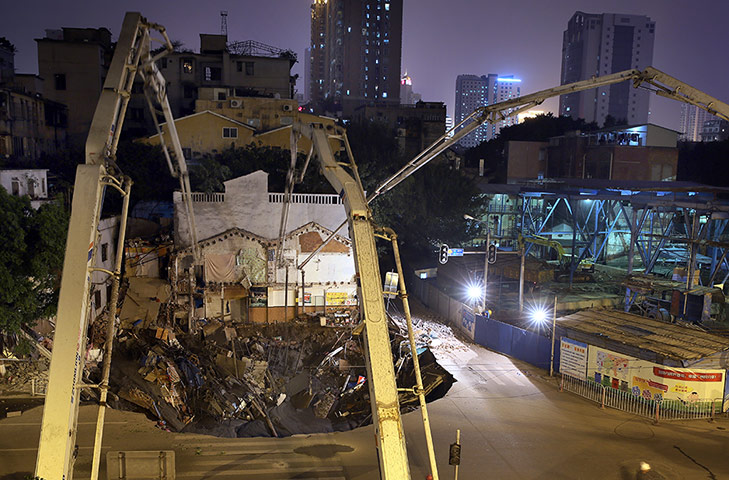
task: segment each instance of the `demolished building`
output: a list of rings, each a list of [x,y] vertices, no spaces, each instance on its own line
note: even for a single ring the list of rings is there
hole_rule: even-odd
[[[193,206],[199,236],[206,236],[199,242],[201,265],[194,267],[194,256],[180,193],[175,195],[175,242],[178,250],[170,265],[170,277],[175,288],[182,295],[192,296],[190,315],[201,318],[224,316],[239,321],[270,323],[293,319],[298,313],[347,314],[357,306],[355,272],[351,240],[344,235],[336,235],[305,268],[298,268],[306,257],[316,250],[346,217],[341,198],[331,194],[293,194],[290,204],[288,227],[282,239],[277,238],[284,194],[268,192],[268,174],[260,171],[225,182],[225,193],[193,194]],[[186,286],[194,284],[192,293]],[[277,262],[278,249],[282,254]]]

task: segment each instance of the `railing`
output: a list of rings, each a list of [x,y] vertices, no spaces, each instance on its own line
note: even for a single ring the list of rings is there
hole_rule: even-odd
[[[343,205],[342,199],[336,194],[291,194],[290,204],[304,204],[327,205]],[[269,193],[269,203],[283,203],[285,198],[285,193]]]
[[[667,420],[681,420],[704,419],[710,419],[722,413],[722,399],[716,399],[710,400],[702,399],[694,401],[685,402],[677,400],[665,399],[660,404],[660,418]]]
[[[225,193],[215,193],[195,192],[191,192],[191,201],[199,203],[221,203],[225,202]]]
[[[291,194],[290,204],[334,205],[343,205],[342,199],[336,194]],[[191,192],[191,200],[196,203],[221,203],[225,202],[225,193],[215,193]],[[269,203],[284,203],[285,193],[268,193],[268,199]]]
[[[634,395],[630,392],[607,387],[593,381],[578,378],[563,373],[559,389],[571,392],[600,404],[601,408],[608,407],[652,419],[657,423],[661,420],[681,420],[712,419],[722,412],[722,399],[697,399],[693,401],[686,401],[670,399],[656,400]]]

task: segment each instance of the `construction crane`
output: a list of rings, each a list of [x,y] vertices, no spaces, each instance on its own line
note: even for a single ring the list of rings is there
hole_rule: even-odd
[[[375,243],[375,228],[360,179],[342,128],[324,124],[295,122],[292,132],[292,167],[295,163],[296,139],[300,136],[310,138],[312,146],[306,161],[302,177],[312,157],[318,159],[320,171],[342,198],[346,211],[350,237],[353,241],[355,270],[358,281],[358,298],[364,321],[355,331],[360,331],[364,339],[366,366],[373,420],[379,452],[380,472],[382,480],[390,480],[410,478],[408,461],[398,399],[387,318],[383,298],[378,258]],[[338,161],[330,143],[332,139],[339,140],[348,153],[349,163]],[[287,216],[287,204],[282,213],[282,230]],[[291,182],[288,182],[287,193],[291,191]],[[289,168],[290,181],[293,169]]]
[[[135,11],[126,14],[108,73],[95,111],[86,145],[85,164],[79,165],[77,169],[60,293],[54,341],[36,465],[36,477],[49,480],[72,479],[80,393],[81,388],[98,388],[100,392],[100,407],[98,416],[92,472],[92,477],[97,479],[109,376],[125,231],[132,181],[116,165],[116,151],[135,77],[138,73],[144,81],[144,93],[158,132],[162,140],[163,150],[170,172],[178,178],[187,210],[194,248],[197,257],[197,239],[192,207],[188,173],[166,93],[166,84],[155,63],[161,57],[172,51],[172,45],[163,27],[149,22]],[[90,314],[90,279],[92,271],[103,271],[112,277],[112,289],[108,319],[102,378],[99,385],[84,385],[82,379],[88,321]],[[115,269],[111,271],[94,267],[92,260],[96,257],[98,228],[104,198],[109,187],[124,196],[118,238]],[[153,31],[161,35],[165,50],[154,56],[150,50]],[[169,139],[165,140],[158,118],[159,112],[165,117]]]

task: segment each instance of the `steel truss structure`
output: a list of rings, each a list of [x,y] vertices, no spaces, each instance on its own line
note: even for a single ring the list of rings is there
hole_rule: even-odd
[[[586,188],[578,184],[587,182],[567,180],[559,183],[520,187],[514,194],[518,197],[520,222],[517,226],[518,233],[524,236],[542,236],[565,239],[571,244],[570,285],[580,262],[586,259],[598,264],[606,264],[617,255],[608,253],[608,245],[619,245],[618,254],[627,256],[627,274],[637,270],[645,274],[655,273],[658,265],[686,267],[686,286],[724,284],[729,278],[729,242],[724,240],[729,220],[729,202],[718,200],[718,194],[724,190],[682,183],[644,185],[645,182],[626,183],[604,182],[597,188]],[[548,254],[543,246],[528,244],[525,252],[545,259]],[[625,310],[629,310],[635,301],[637,294],[626,287]]]

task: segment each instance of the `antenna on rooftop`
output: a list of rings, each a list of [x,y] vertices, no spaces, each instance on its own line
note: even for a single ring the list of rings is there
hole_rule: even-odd
[[[225,35],[227,37],[228,32],[227,25],[227,20],[228,12],[226,11],[220,11],[221,21],[220,31],[221,35]]]

